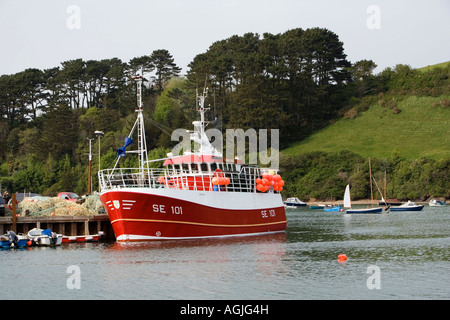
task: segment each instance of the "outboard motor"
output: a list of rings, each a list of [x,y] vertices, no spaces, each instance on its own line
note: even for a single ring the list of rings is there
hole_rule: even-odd
[[[7,233],[10,239],[10,242],[16,244],[18,241],[19,240],[16,234],[12,231],[8,231]]]
[[[51,243],[52,245],[56,245],[57,241],[57,234],[54,232],[52,232],[51,235]]]

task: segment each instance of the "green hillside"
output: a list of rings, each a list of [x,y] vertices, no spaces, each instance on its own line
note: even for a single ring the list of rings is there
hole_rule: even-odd
[[[436,159],[450,156],[450,108],[447,104],[450,99],[450,95],[437,97],[424,97],[410,96],[397,103],[400,112],[396,114],[389,107],[383,107],[378,103],[373,104],[369,109],[354,119],[342,118],[335,123],[282,151],[286,155],[297,155],[315,151],[336,152],[344,150],[349,150],[364,157],[386,158],[391,156],[393,152],[397,152],[404,159],[414,159],[425,157]]]
[[[449,66],[450,64],[450,63],[448,60],[447,62],[439,63],[440,64],[431,65],[424,67],[416,69],[422,72],[430,71],[435,69],[436,68],[445,68]]]
[[[281,151],[280,166],[286,182],[283,193],[285,197],[296,196],[304,200],[313,199],[342,199],[345,186],[351,184],[353,199],[362,199],[370,197],[369,178],[369,158],[371,158],[372,177],[381,185],[386,175],[386,193],[388,198],[397,198],[403,201],[409,200],[424,201],[432,197],[450,198],[450,109],[449,74],[450,62],[417,69],[413,69],[405,65],[398,65],[394,68],[387,68],[378,75],[366,77],[363,81],[357,82],[359,96],[351,99],[348,105],[339,111],[340,116],[333,123]]]

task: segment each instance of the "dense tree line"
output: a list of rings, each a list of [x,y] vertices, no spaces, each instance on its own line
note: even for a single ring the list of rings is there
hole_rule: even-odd
[[[326,29],[315,28],[306,30],[295,29],[276,35],[265,33],[262,37],[258,34],[248,33],[241,36],[235,36],[213,43],[205,53],[197,55],[189,66],[188,79],[191,86],[209,86],[214,97],[213,106],[224,127],[251,128],[279,128],[285,144],[304,137],[312,131],[322,126],[329,120],[335,117],[337,112],[346,102],[348,95],[344,93],[351,78],[349,70],[350,62],[346,60],[343,44],[334,33]]]
[[[231,128],[280,129],[281,146],[300,140],[340,117],[355,117],[376,101],[385,101],[386,105],[394,109],[389,98],[391,94],[440,95],[448,92],[448,68],[421,72],[404,65],[388,68],[377,75],[372,74],[377,65],[369,59],[351,63],[346,58],[343,44],[336,34],[326,29],[314,28],[305,30],[295,29],[278,34],[265,34],[248,33],[214,42],[206,51],[195,56],[191,62],[185,77],[179,77],[181,71],[171,54],[165,49],[155,50],[149,55],[134,58],[126,63],[115,57],[98,61],[78,59],[61,62],[60,66],[44,70],[30,69],[11,75],[0,75],[0,176],[3,189],[32,191],[44,194],[52,194],[62,190],[83,193],[87,191],[87,154],[89,146],[87,138],[94,138],[94,130],[106,132],[101,141],[101,168],[109,167],[116,157],[115,150],[121,146],[135,119],[136,91],[134,76],[142,71],[147,80],[143,89],[144,112],[150,158],[162,158],[173,144],[170,140],[171,131],[178,128],[191,129],[191,123],[198,116],[195,110],[196,89],[209,88],[210,125],[222,129]],[[300,176],[292,174],[302,168],[291,168],[292,159],[284,159],[284,170],[290,171],[290,178],[297,181]],[[286,192],[297,192],[298,183],[294,182],[288,187]],[[134,157],[125,157],[124,166],[133,166]],[[94,154],[98,149],[98,140],[93,140]],[[98,169],[98,161],[93,161],[93,173]],[[305,191],[304,195],[314,197],[318,196]],[[319,159],[323,159],[323,155],[310,155]],[[319,194],[328,198],[327,191]]]
[[[60,67],[43,70],[35,69],[27,69],[17,74],[0,76],[0,159],[1,163],[0,172],[2,187],[11,190],[25,190],[47,194],[52,194],[61,189],[86,192],[87,168],[86,164],[88,148],[87,138],[93,138],[96,130],[105,132],[102,149],[105,154],[105,163],[108,159],[107,152],[111,153],[122,142],[133,116],[136,103],[136,91],[134,78],[137,73],[143,71],[144,77],[148,79],[144,88],[144,100],[150,107],[146,115],[150,115],[154,100],[164,89],[163,85],[171,78],[179,75],[180,71],[168,50],[162,49],[153,51],[151,55],[134,58],[127,63],[117,58],[99,60],[101,61],[77,59],[62,62]]]
[[[305,200],[315,199],[326,200],[343,199],[344,189],[347,184],[351,185],[352,199],[370,199],[370,185],[369,160],[347,150],[334,153],[317,152],[291,157],[283,157],[280,164],[283,169],[283,179],[290,182],[285,184],[286,194],[295,195]],[[424,158],[412,160],[402,159],[399,155],[394,153],[390,158],[380,159],[371,159],[371,165],[373,181],[373,193],[374,199],[381,199],[381,195],[391,198],[397,198],[401,200],[416,199],[425,201],[430,197],[435,196],[450,198],[450,182],[448,178],[450,174],[450,158],[437,160]]]

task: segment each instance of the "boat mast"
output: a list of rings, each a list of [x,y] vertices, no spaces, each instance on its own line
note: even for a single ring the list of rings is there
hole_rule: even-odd
[[[197,93],[198,104],[198,108],[197,110],[200,114],[200,123],[196,122],[198,126],[200,139],[202,139],[205,135],[205,125],[206,127],[205,118],[205,112],[210,109],[209,108],[205,108],[204,104],[207,96],[208,89],[207,87],[203,89],[203,94],[199,96]],[[201,144],[200,145],[200,154],[204,153],[203,143]]]
[[[373,195],[372,182],[371,167],[371,161],[369,156],[369,166],[370,182],[371,198],[371,204],[373,208]]]
[[[142,94],[143,70],[141,67],[141,74],[135,77],[135,79],[137,86],[137,106],[136,111],[138,114],[136,124],[137,124],[138,144],[138,148],[137,152],[139,157],[139,170],[144,178],[145,165],[148,170],[148,161],[147,148],[145,136],[145,132],[143,112]]]

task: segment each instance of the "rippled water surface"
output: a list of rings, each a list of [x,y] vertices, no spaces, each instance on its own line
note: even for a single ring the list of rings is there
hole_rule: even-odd
[[[138,243],[115,243],[64,244],[56,248],[36,247],[18,250],[0,250],[0,282],[4,299],[281,299],[450,299],[450,207],[438,208],[425,206],[423,212],[399,212],[377,215],[349,215],[335,212],[311,211],[307,208],[287,210],[288,226],[286,232],[271,235],[221,239],[196,240]],[[78,267],[80,288],[69,289],[75,275],[70,266]],[[342,253],[348,256],[347,262],[337,262],[337,256]]]

